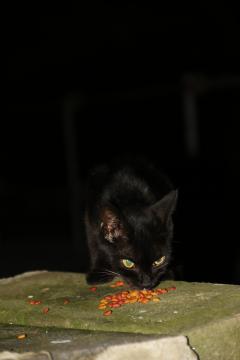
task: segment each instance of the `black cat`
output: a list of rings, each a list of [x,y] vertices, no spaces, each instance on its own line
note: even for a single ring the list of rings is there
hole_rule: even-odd
[[[177,192],[167,177],[152,165],[144,161],[139,163],[111,167],[105,166],[98,167],[91,173],[88,184],[86,213],[85,218],[87,236],[91,265],[87,278],[88,284],[96,284],[111,281],[116,276],[120,276],[129,284],[134,287],[151,289],[157,286],[167,272],[171,257],[171,246],[173,234],[173,226],[172,215],[175,209],[177,200]]]

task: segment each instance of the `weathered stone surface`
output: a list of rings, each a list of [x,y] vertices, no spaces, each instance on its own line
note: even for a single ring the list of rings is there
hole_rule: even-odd
[[[105,337],[104,341],[99,343],[99,338],[96,333],[90,347],[83,343],[80,335],[78,339],[80,341],[76,341],[76,333],[74,338],[68,335],[69,329],[61,333],[64,334],[65,339],[52,340],[49,344],[45,343],[45,347],[47,347],[49,351],[43,351],[33,352],[28,349],[28,352],[21,353],[5,351],[0,353],[0,360],[45,360],[49,359],[60,360],[121,360],[123,359],[128,360],[136,359],[141,360],[158,360],[162,358],[166,360],[197,360],[198,358],[194,351],[188,346],[187,340],[185,336],[155,338],[150,335],[146,336],[138,335],[133,336],[125,334],[113,337],[109,334]],[[66,336],[69,341],[73,341],[66,344]]]
[[[125,305],[114,310],[112,316],[104,317],[102,312],[97,308],[99,300],[104,296],[124,289],[112,289],[109,284],[98,286],[95,292],[90,291],[85,282],[85,278],[82,274],[53,272],[35,272],[13,278],[0,280],[0,336],[0,350],[12,350],[20,353],[26,351],[54,351],[56,356],[60,345],[67,353],[84,349],[105,348],[110,345],[146,341],[159,341],[159,337],[184,335],[188,337],[191,346],[195,348],[201,359],[235,360],[239,359],[240,347],[240,320],[239,316],[240,286],[199,283],[173,282],[163,282],[160,287],[176,286],[176,290],[162,295],[159,303],[142,304],[138,303]],[[25,340],[17,340],[16,335],[20,332],[26,332],[28,336]],[[29,299],[40,299],[42,304],[36,305],[28,304]],[[49,308],[48,314],[42,313],[45,307]],[[64,298],[70,299],[69,303],[64,305]],[[71,340],[57,343],[51,341]],[[20,324],[24,328],[19,328]]]
[[[84,330],[79,330],[58,328],[50,327],[52,328],[31,327],[27,326],[5,325],[1,325],[0,346],[0,350],[10,350],[14,352],[21,352],[27,349],[29,351],[40,351],[43,349],[48,349],[51,353],[55,353],[63,349],[67,352],[78,349],[82,351],[88,351],[89,349],[100,348],[105,348],[106,346],[132,342],[144,341],[154,339],[158,339],[159,335],[147,335],[131,333],[120,333],[108,331],[104,332]],[[28,338],[20,341],[16,339],[16,335],[26,333]]]

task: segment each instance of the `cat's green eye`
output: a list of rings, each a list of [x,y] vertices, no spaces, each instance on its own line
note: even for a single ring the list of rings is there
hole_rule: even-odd
[[[163,256],[157,260],[153,262],[152,266],[156,268],[157,267],[161,266],[165,261],[166,257],[164,256]]]
[[[121,261],[124,267],[128,269],[133,269],[135,267],[135,263],[132,261],[128,259],[122,259]]]

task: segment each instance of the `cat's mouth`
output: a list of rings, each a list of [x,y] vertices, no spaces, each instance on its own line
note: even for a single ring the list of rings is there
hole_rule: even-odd
[[[125,278],[124,280],[128,285],[131,289],[143,290],[145,289],[147,290],[151,290],[157,286],[159,282],[157,283],[149,282],[151,283],[140,283],[133,281],[130,280]]]
[[[131,287],[131,288],[135,290],[135,289],[140,290],[151,290],[155,288],[157,286],[147,285],[149,286],[141,285],[142,284],[136,285],[132,284]]]

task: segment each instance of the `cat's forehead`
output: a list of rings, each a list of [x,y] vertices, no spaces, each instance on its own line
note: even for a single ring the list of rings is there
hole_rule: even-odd
[[[139,242],[137,243],[136,241],[131,243],[125,244],[125,246],[121,246],[119,249],[119,254],[121,258],[131,259],[133,261],[137,263],[142,263],[151,262],[155,260],[157,258],[162,256],[164,252],[164,247],[159,244],[160,243]]]
[[[151,212],[146,209],[141,209],[138,211],[131,211],[126,214],[125,219],[127,226],[131,231],[132,235],[133,233],[135,237],[140,237],[144,235],[151,235],[162,230],[160,229],[164,227],[161,221],[155,214]]]
[[[148,221],[149,222],[143,221],[138,222],[135,217],[133,225],[128,227],[127,236],[119,242],[119,246],[122,251],[126,251],[136,257],[140,258],[144,253],[146,257],[153,257],[157,254],[161,253],[161,249],[163,249],[167,241],[167,234],[166,230],[160,222]]]

